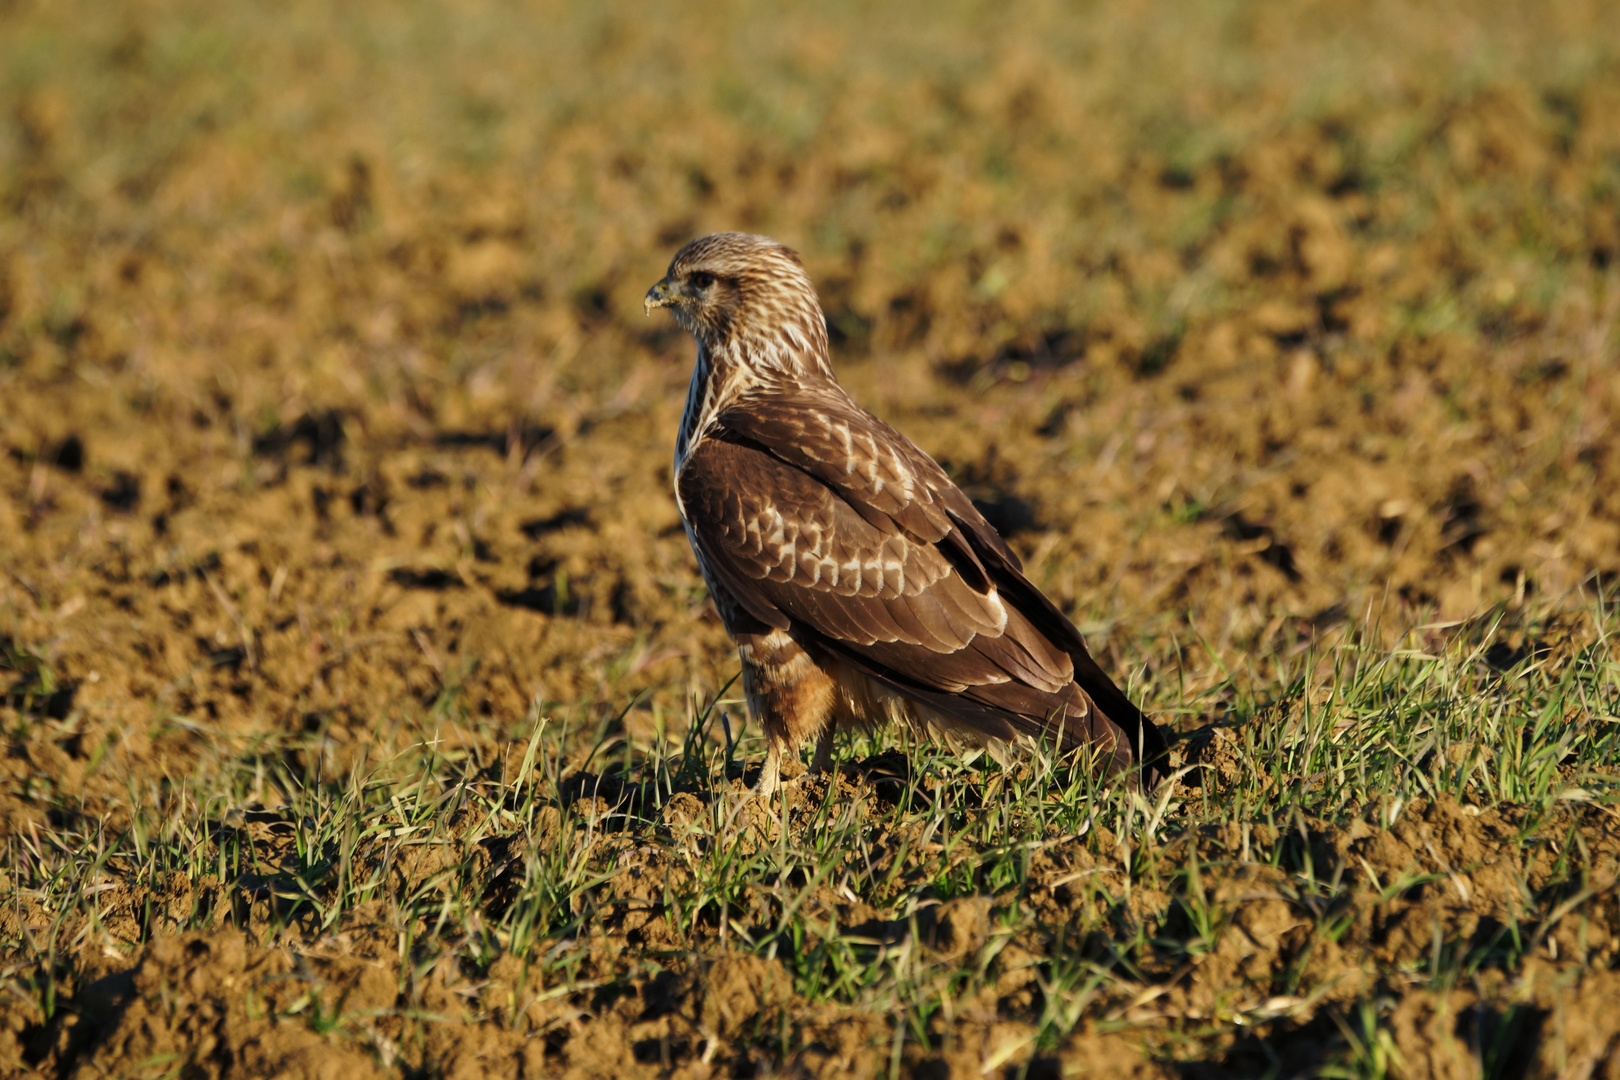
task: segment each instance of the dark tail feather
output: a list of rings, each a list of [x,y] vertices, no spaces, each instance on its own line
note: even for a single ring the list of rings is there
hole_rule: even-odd
[[[1168,744],[1160,727],[1145,716],[1112,681],[1083,647],[1071,653],[1077,683],[1110,721],[1122,731],[1130,743],[1133,760],[1140,769],[1143,789],[1151,791],[1169,774]]]
[[[1011,601],[1039,631],[1070,654],[1075,670],[1075,681],[1110,722],[1125,735],[1131,746],[1132,759],[1140,768],[1143,787],[1151,791],[1168,773],[1168,745],[1161,730],[1135,707],[1091,657],[1078,630],[1050,599],[1026,578],[1016,557],[977,511],[957,492],[958,504],[949,506],[948,511],[991,579],[1001,589],[1004,601]]]

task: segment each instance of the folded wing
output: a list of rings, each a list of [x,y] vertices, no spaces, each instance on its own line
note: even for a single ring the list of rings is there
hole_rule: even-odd
[[[1022,735],[1093,745],[1109,753],[1117,770],[1163,757],[1163,739],[1092,660],[1074,626],[1024,577],[1018,559],[931,458],[845,397],[805,400],[784,396],[742,402],[727,410],[682,466],[677,487],[700,557],[737,604],[766,625],[798,631],[896,691],[930,706],[987,738],[1007,740]]]

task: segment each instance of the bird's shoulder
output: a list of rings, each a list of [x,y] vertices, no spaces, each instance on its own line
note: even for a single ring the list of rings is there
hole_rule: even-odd
[[[693,542],[714,565],[729,564],[749,579],[769,579],[841,594],[897,594],[923,588],[950,573],[950,565],[930,542],[916,539],[890,517],[841,494],[837,488],[752,441],[720,433],[707,436],[694,447],[677,475],[677,487]]]
[[[939,542],[961,524],[973,528],[982,524],[979,513],[935,461],[904,435],[853,401],[842,389],[833,384],[826,387],[802,386],[744,395],[718,412],[707,438],[753,447],[829,488],[873,523],[885,527],[891,524],[922,542]]]

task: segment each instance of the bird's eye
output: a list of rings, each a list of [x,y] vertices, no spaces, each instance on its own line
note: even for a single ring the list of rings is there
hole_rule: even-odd
[[[690,280],[692,285],[696,288],[702,290],[706,289],[713,285],[716,279],[714,275],[710,273],[700,271],[691,275]]]

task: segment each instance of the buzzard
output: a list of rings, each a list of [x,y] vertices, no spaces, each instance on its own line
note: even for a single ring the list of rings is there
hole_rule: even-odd
[[[851,399],[830,368],[825,320],[814,289],[795,251],[762,236],[722,232],[694,240],[676,254],[665,277],[646,293],[645,309],[666,308],[697,341],[697,355],[674,451],[675,492],[686,533],[724,625],[738,646],[747,705],[767,735],[768,753],[756,792],[767,797],[778,788],[782,755],[817,737],[814,768],[828,768],[834,729],[903,721],[955,744],[960,737],[991,748],[1041,739],[1065,749],[1090,748],[1112,775],[1139,771],[1150,786],[1164,768],[1164,738],[1094,661],[1075,627],[1023,573],[1020,560],[931,457]]]

